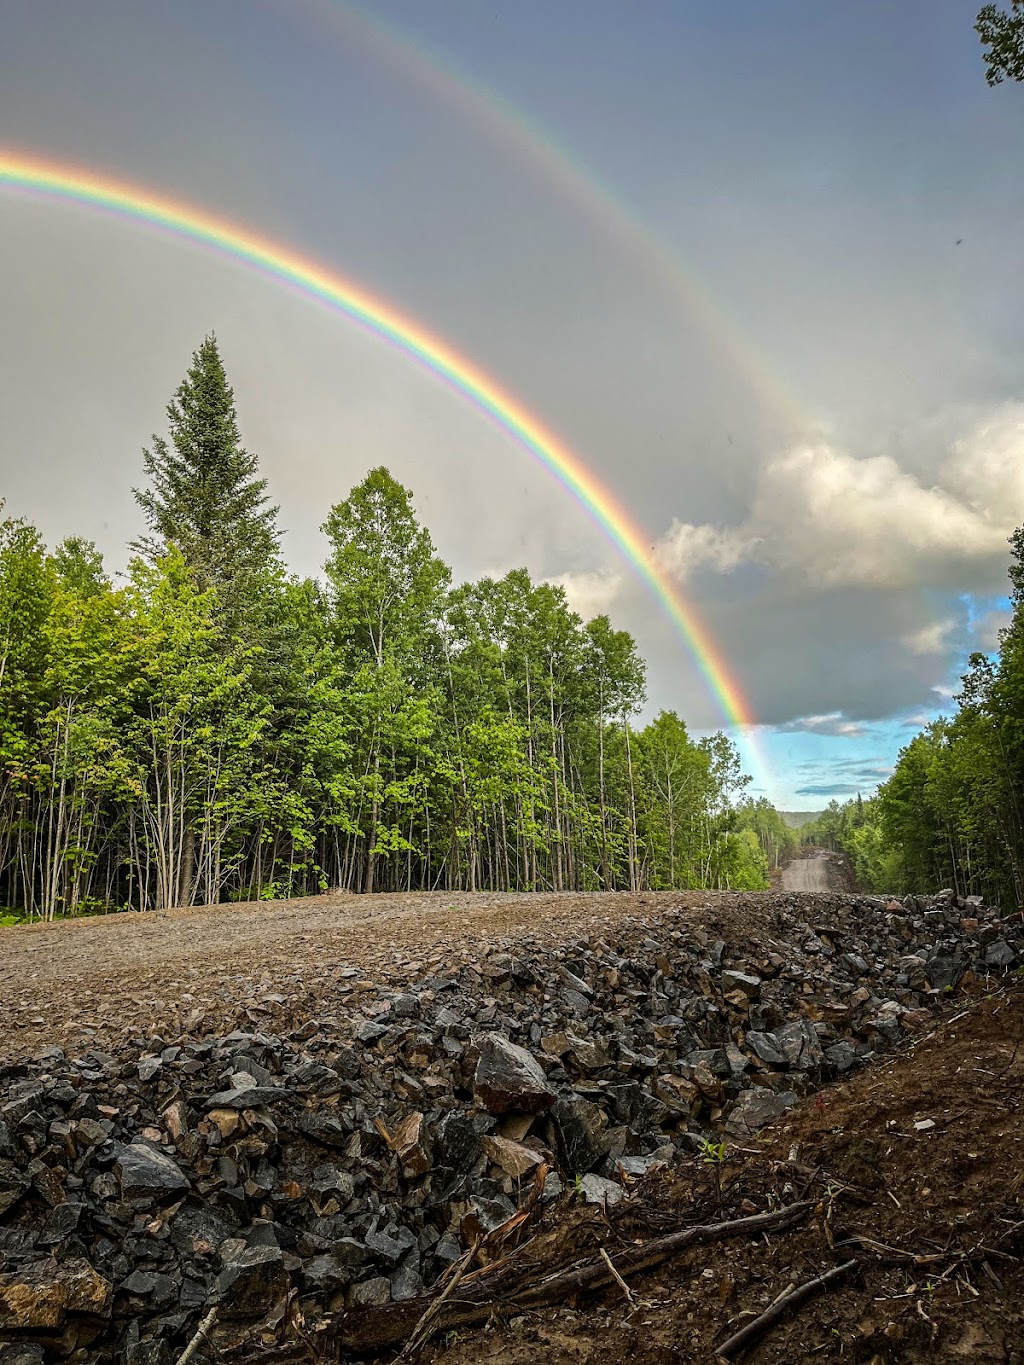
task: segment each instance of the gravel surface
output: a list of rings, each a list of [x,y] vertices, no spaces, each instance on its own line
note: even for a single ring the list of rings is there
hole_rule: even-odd
[[[782,870],[781,885],[783,889],[795,892],[825,892],[838,883],[833,876],[834,866],[828,854],[818,851],[814,855],[793,860]]]
[[[785,898],[785,893],[690,893],[631,894],[421,893],[357,896],[332,894],[295,900],[194,908],[165,914],[126,914],[46,925],[0,928],[0,950],[5,978],[0,1007],[0,1052],[13,1058],[52,1043],[81,1047],[109,1044],[129,1029],[164,1031],[185,1023],[194,1031],[211,1032],[259,1022],[271,995],[297,1023],[314,1014],[328,991],[336,1010],[339,983],[364,976],[376,982],[415,975],[422,966],[459,964],[476,959],[480,946],[529,939],[543,946],[602,931],[615,922],[643,921],[668,909],[685,908],[707,931],[730,937],[754,931]]]

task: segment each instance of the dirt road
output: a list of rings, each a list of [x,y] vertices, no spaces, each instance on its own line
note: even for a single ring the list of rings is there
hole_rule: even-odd
[[[831,876],[833,865],[831,856],[823,850],[816,850],[812,855],[796,859],[783,868],[781,884],[784,890],[799,892],[825,892],[835,887],[837,881]]]

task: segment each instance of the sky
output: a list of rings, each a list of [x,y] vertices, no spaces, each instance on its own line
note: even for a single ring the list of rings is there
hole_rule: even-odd
[[[971,0],[861,0],[854,6],[790,0],[523,0],[501,6],[469,0],[136,0],[7,0],[0,57],[0,150],[130,182],[230,220],[350,280],[441,336],[557,434],[642,530],[657,563],[704,623],[759,725],[739,740],[756,791],[793,810],[874,790],[918,727],[950,709],[970,651],[993,649],[1006,612],[1007,535],[1024,519],[1024,283],[1018,242],[1024,202],[1024,87],[987,88]],[[648,662],[648,714],[672,708],[699,734],[724,723],[688,645],[634,569],[562,485],[448,387],[333,311],[199,246],[76,206],[0,188],[0,497],[53,543],[72,533],[94,539],[117,571],[142,523],[132,495],[151,436],[202,335],[215,331],[235,390],[242,430],[281,506],[285,554],[295,573],[316,574],[326,554],[320,527],[330,506],[379,463],[412,489],[419,514],[460,579],[525,567],[564,586],[575,609],[631,630]]]

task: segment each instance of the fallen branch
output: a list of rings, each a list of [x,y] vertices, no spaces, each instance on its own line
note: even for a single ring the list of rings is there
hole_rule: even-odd
[[[798,1306],[820,1289],[839,1279],[857,1264],[856,1260],[851,1260],[816,1277],[777,1299],[767,1310],[728,1339],[724,1344],[717,1348],[715,1354],[725,1360],[733,1359],[756,1342],[790,1310]]]
[[[436,1320],[443,1312],[445,1306],[462,1280],[477,1251],[479,1243],[475,1241],[473,1246],[457,1262],[440,1296],[430,1303],[418,1321],[404,1348],[396,1360],[412,1360],[432,1334]]]
[[[216,1320],[218,1310],[215,1305],[204,1317],[196,1331],[175,1363],[175,1365],[187,1365],[191,1361],[203,1340],[207,1337]]]
[[[601,1248],[600,1253],[610,1272],[621,1289],[631,1307],[635,1309],[637,1306],[637,1301],[632,1291],[615,1266],[605,1249]]]
[[[461,1277],[458,1296],[448,1293],[444,1305],[438,1304],[444,1289],[403,1302],[349,1312],[340,1319],[332,1335],[335,1344],[347,1352],[376,1351],[409,1339],[430,1308],[437,1303],[440,1311],[429,1320],[429,1331],[475,1325],[498,1313],[558,1303],[575,1294],[600,1289],[649,1268],[690,1247],[747,1236],[788,1231],[806,1218],[813,1205],[802,1201],[776,1211],[713,1224],[690,1226],[604,1260],[600,1257],[543,1275],[543,1262],[536,1254],[544,1236],[532,1239],[499,1262]]]

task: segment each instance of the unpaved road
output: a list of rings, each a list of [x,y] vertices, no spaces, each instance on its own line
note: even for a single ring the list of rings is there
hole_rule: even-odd
[[[833,888],[836,882],[832,875],[834,867],[833,858],[823,850],[819,850],[810,856],[796,859],[789,863],[782,871],[781,885],[784,890],[796,892],[825,892]]]

